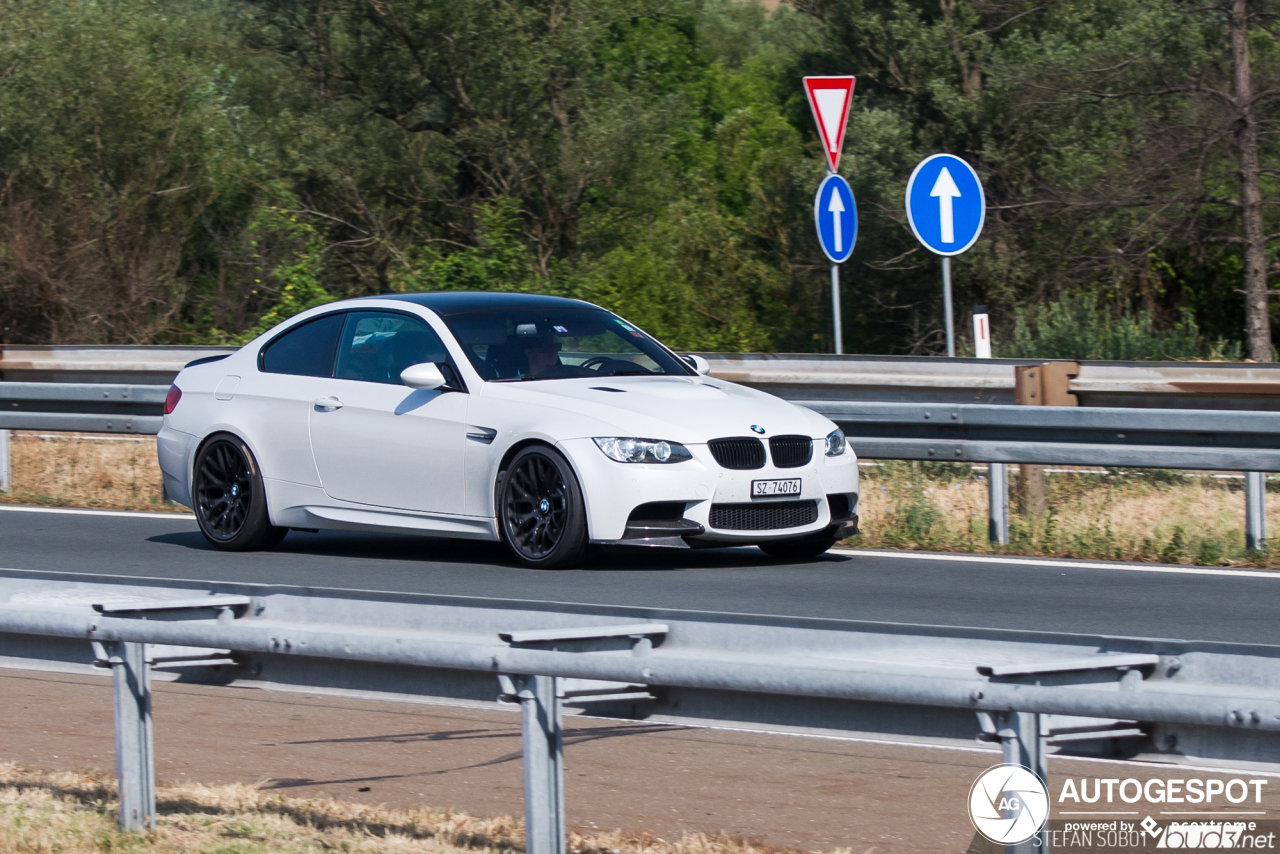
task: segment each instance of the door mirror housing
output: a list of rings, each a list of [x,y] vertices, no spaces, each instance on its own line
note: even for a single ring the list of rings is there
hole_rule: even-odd
[[[435,363],[426,362],[409,366],[402,371],[400,375],[401,380],[404,385],[417,390],[433,390],[446,385],[447,381],[440,369]]]
[[[695,354],[689,354],[682,357],[688,364],[696,370],[699,375],[709,375],[711,371],[711,367],[708,361],[704,358]]]

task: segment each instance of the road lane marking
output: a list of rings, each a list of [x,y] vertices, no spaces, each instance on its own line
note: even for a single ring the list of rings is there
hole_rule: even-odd
[[[1196,567],[1099,562],[1092,562],[1080,560],[1056,560],[1033,557],[1016,557],[981,555],[958,553],[928,553],[924,552],[833,548],[829,553],[859,556],[1012,565],[1022,567],[1038,567],[1080,569],[1099,569],[1158,573],[1280,579],[1280,572],[1269,570],[1241,570],[1225,568]]]
[[[112,511],[102,510],[45,507],[18,505],[0,505],[0,511],[94,516],[107,517],[162,519],[176,519],[186,521],[194,521],[194,514],[187,512]]]

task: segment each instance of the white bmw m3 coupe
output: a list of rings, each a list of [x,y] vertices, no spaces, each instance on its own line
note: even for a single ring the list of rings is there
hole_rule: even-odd
[[[523,294],[443,292],[354,299],[315,308],[292,318],[232,354],[191,362],[177,377],[166,402],[157,451],[169,496],[193,508],[203,535],[219,550],[271,549],[292,529],[376,531],[503,541],[521,564],[545,569],[574,566],[589,543],[684,547],[755,544],[773,556],[797,558],[817,555],[856,531],[859,482],[856,458],[834,422],[763,392],[708,377],[703,359],[680,356],[611,312],[577,300]]]

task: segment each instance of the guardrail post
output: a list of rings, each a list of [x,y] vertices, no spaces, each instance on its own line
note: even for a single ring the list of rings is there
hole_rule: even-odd
[[[1041,717],[1038,713],[1015,712],[1000,712],[997,718],[997,732],[1002,744],[1003,763],[1020,765],[1034,772],[1047,786],[1047,757],[1045,740],[1041,733]],[[1006,845],[1006,854],[1048,854],[1047,839],[1033,838],[1019,845]]]
[[[146,657],[146,645],[141,643],[111,642],[104,644],[113,675],[115,740],[120,803],[119,822],[122,829],[135,831],[155,826],[155,786],[151,704],[150,672]]]
[[[10,431],[6,429],[0,429],[0,492],[5,492],[9,491],[11,487],[10,446]]]
[[[992,543],[1005,544],[1009,543],[1008,511],[1008,471],[1006,463],[991,463],[988,467],[989,509],[989,539]]]
[[[1266,547],[1266,472],[1246,472],[1246,548],[1252,551],[1264,551]]]
[[[566,844],[563,784],[563,749],[561,705],[558,695],[558,679],[551,676],[514,677],[522,715],[523,774],[526,827],[526,854],[565,854]]]

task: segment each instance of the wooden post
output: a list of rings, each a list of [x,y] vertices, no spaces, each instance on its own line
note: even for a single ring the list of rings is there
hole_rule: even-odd
[[[1079,400],[1069,390],[1070,379],[1079,374],[1078,362],[1055,361],[1037,365],[1015,366],[1015,404],[1023,405],[1076,406]],[[1047,484],[1043,465],[1020,464],[1016,493],[1018,509],[1022,515],[1039,517],[1047,514]]]

